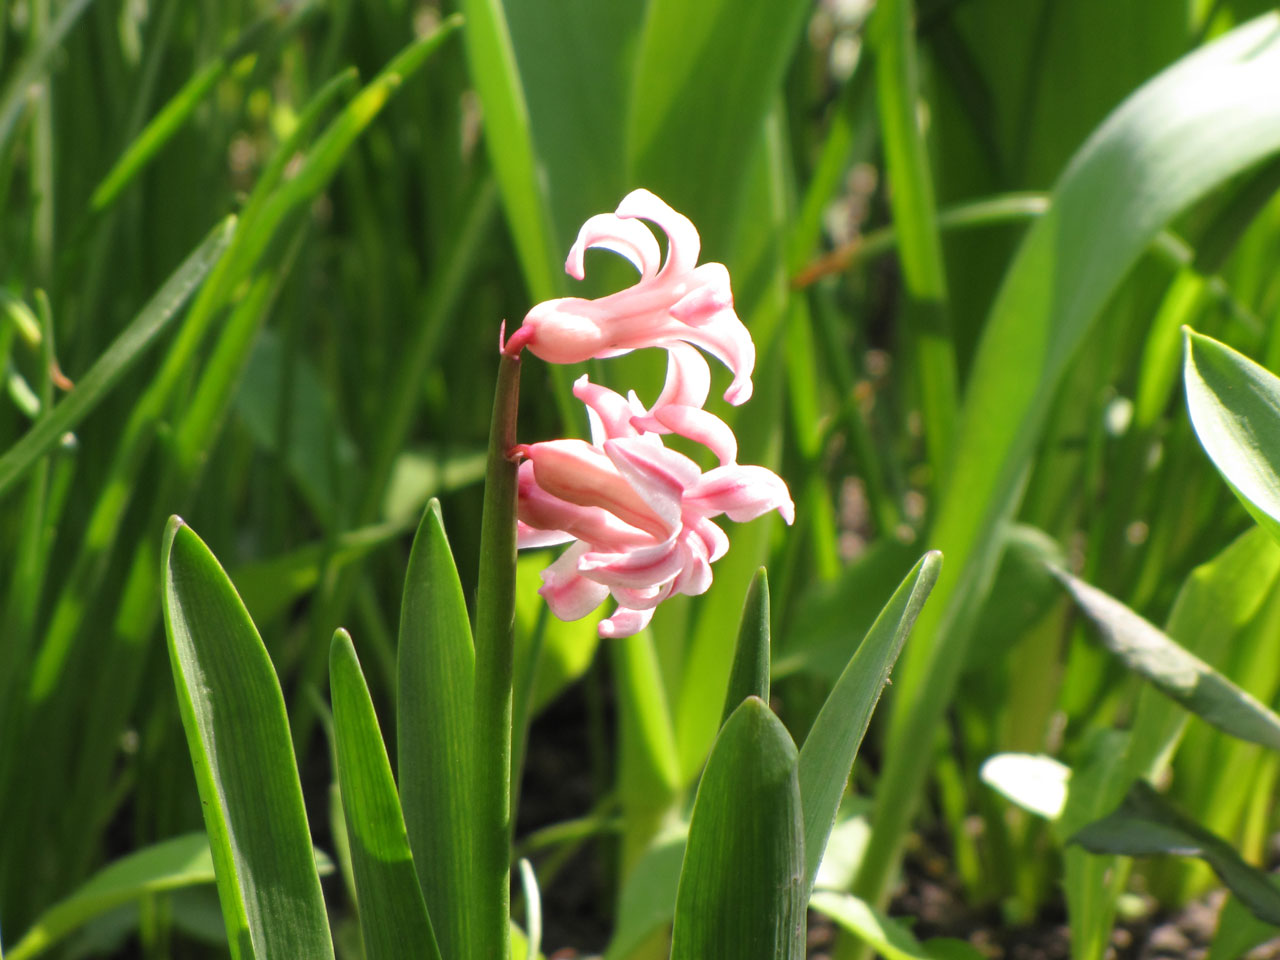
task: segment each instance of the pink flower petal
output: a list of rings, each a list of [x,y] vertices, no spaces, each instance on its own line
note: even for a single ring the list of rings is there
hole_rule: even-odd
[[[679,529],[682,497],[686,486],[697,479],[700,472],[693,462],[674,451],[654,447],[645,437],[608,440],[604,445],[605,452],[629,486],[664,523],[666,532],[661,538],[665,540]]]
[[[579,620],[595,609],[608,595],[608,588],[582,576],[577,571],[578,558],[588,549],[586,544],[578,543],[568,549],[553,563],[542,572],[543,585],[538,591],[546,600],[553,614],[563,621]]]
[[[692,440],[709,448],[723,466],[736,462],[739,444],[732,430],[722,419],[703,409],[691,406],[670,405],[655,409],[651,420],[659,426],[659,433],[674,433]]]
[[[528,549],[552,546],[574,541],[575,537],[573,535],[560,530],[550,529],[539,529],[517,520],[517,549]]]
[[[785,483],[773,472],[761,466],[728,465],[716,468],[708,472],[685,494],[685,507],[706,516],[714,516],[724,513],[737,522],[743,522],[756,518],[776,508],[789,525],[794,521],[794,504]]]
[[[605,387],[590,382],[586,374],[573,383],[573,395],[586,404],[590,414],[594,414],[592,420],[594,445],[602,445],[605,439],[634,436],[639,432],[632,422],[635,413],[628,399]]]
[[[683,563],[680,573],[671,584],[672,592],[694,596],[703,594],[710,588],[712,581],[712,573],[705,543],[700,537],[690,531],[680,537]]]
[[[660,275],[664,277],[688,272],[696,265],[700,250],[700,238],[696,229],[689,219],[675,210],[647,189],[640,188],[633,191],[623,198],[616,210],[616,215],[621,218],[642,218],[657,224],[668,236],[668,254]]]
[[[567,502],[546,492],[537,483],[532,462],[527,460],[520,464],[518,475],[518,520],[528,528],[563,534],[592,543],[599,549],[624,550],[632,546],[653,543],[652,536],[624,522],[600,507],[584,506]]]
[[[571,438],[517,446],[516,451],[533,461],[533,475],[539,489],[573,505],[602,508],[619,520],[663,540],[670,536],[674,524],[678,522],[679,504],[678,495],[674,507],[652,487],[639,491],[621,475],[609,456],[583,441]],[[606,452],[610,444],[640,441],[643,437],[606,441]],[[676,516],[674,522],[671,515],[673,508]]]
[[[674,540],[646,547],[637,547],[621,553],[588,552],[583,555],[578,564],[579,573],[611,588],[625,588],[638,589],[653,588],[668,582],[680,572],[684,559],[683,551]]]
[[[651,620],[653,615],[653,609],[636,610],[619,606],[612,616],[601,622],[598,627],[598,635],[605,639],[618,639],[635,635],[645,628]]]
[[[628,259],[640,273],[643,281],[656,275],[661,258],[659,246],[651,231],[642,224],[633,219],[625,219],[614,214],[600,214],[591,217],[583,224],[566,260],[565,271],[579,281],[585,278],[584,264],[585,250],[594,247],[607,249]]]

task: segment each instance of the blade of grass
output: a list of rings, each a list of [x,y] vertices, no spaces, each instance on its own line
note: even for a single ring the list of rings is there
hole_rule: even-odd
[[[933,187],[927,152],[918,117],[919,85],[911,0],[880,0],[867,28],[874,52],[883,144],[891,199],[906,290],[910,300],[907,313],[912,339],[933,490],[943,489],[955,434],[959,395],[955,351],[949,331],[946,274],[938,232]]]
[[[0,495],[7,491],[42,456],[54,447],[65,433],[75,428],[83,418],[95,409],[154,342],[227,249],[236,228],[236,218],[229,217],[216,227],[183,262],[84,376],[78,378],[76,388],[60,403],[45,412],[26,434],[0,457]]]

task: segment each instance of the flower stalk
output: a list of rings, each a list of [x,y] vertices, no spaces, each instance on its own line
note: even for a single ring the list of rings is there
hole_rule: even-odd
[[[474,813],[472,894],[473,938],[472,960],[506,960],[510,957],[509,890],[511,830],[511,789],[513,629],[515,603],[517,466],[507,455],[516,442],[520,363],[519,356],[501,356],[492,417],[481,534],[475,639],[475,683],[472,764]]]

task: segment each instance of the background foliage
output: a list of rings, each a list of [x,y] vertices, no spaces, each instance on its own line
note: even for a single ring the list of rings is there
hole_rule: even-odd
[[[1252,523],[1196,443],[1180,391],[1182,323],[1280,369],[1280,118],[1275,17],[1211,44],[1270,5],[1259,0],[887,0],[813,5],[799,0],[419,1],[10,0],[0,21],[0,603],[0,934],[8,949],[105,862],[201,828],[202,818],[161,633],[161,537],[168,514],[185,516],[229,570],[280,677],[314,841],[337,856],[325,700],[333,629],[349,626],[394,759],[397,626],[412,532],[429,497],[440,496],[466,598],[474,596],[483,465],[500,321],[572,289],[561,263],[580,223],[643,184],[695,220],[708,258],[729,264],[738,306],[759,347],[755,401],[735,422],[744,461],[774,465],[791,485],[800,520],[791,532],[766,519],[739,530],[706,598],[665,603],[648,634],[595,650],[594,625],[551,622],[532,593],[543,555],[520,561],[516,713],[521,730],[552,703],[586,715],[588,805],[555,813],[570,824],[517,838],[537,865],[551,917],[564,858],[590,837],[598,890],[587,912],[617,922],[610,958],[650,956],[656,924],[615,908],[621,890],[663,871],[664,829],[683,817],[721,721],[742,600],[759,564],[770,563],[776,707],[798,743],[878,611],[928,545],[947,552],[945,571],[854,776],[855,792],[880,806],[875,842],[845,885],[882,907],[908,833],[949,855],[960,900],[1032,924],[1065,895],[1079,956],[1101,955],[1126,872],[1063,841],[1120,802],[1126,773],[1160,779],[1183,810],[1259,863],[1274,825],[1275,756],[1173,712],[1090,641],[1046,559],[1124,602],[1266,704],[1275,701],[1276,548],[1264,537],[1232,542]],[[155,862],[170,882],[134,883],[66,949],[156,957],[226,951],[208,867],[177,846]],[[1082,778],[1119,778],[1090,811],[1068,806],[1055,826],[1024,816],[981,780],[984,760],[1008,752],[1056,755]],[[585,429],[567,390],[575,373],[526,363],[520,434],[529,441]],[[1206,866],[1153,860],[1142,880],[1154,901],[1172,909],[1214,882]],[[662,361],[642,354],[590,373],[653,397]],[[340,956],[359,956],[351,900],[336,878],[325,888]],[[630,281],[602,259],[589,269],[589,296]]]

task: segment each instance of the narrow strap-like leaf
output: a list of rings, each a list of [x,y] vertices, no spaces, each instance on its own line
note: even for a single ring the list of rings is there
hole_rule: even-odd
[[[1056,572],[1080,608],[1093,623],[1104,646],[1131,670],[1148,680],[1184,707],[1230,735],[1280,751],[1280,716],[1119,601],[1065,572]]]
[[[470,764],[474,651],[466,604],[437,501],[432,500],[426,508],[412,546],[405,580],[400,623],[398,663],[398,745],[400,792],[406,827],[415,862],[422,866],[417,875],[441,950],[448,959],[466,957],[468,899],[457,892],[469,889],[471,853],[469,825]]]
[[[344,630],[335,632],[330,650],[330,681],[340,788],[354,875],[361,932],[367,960],[397,960],[410,953],[425,960],[440,960],[441,956],[419,883],[407,838],[399,797],[374,708],[351,638]]]
[[[770,595],[766,571],[762,566],[752,580],[745,603],[721,724],[725,724],[741,702],[750,696],[755,696],[767,703],[769,699],[771,642],[770,637]]]
[[[857,751],[892,668],[939,574],[943,558],[935,551],[922,557],[896,590],[857,649],[814,722],[799,754],[799,777],[804,808],[807,890],[812,888]]]

